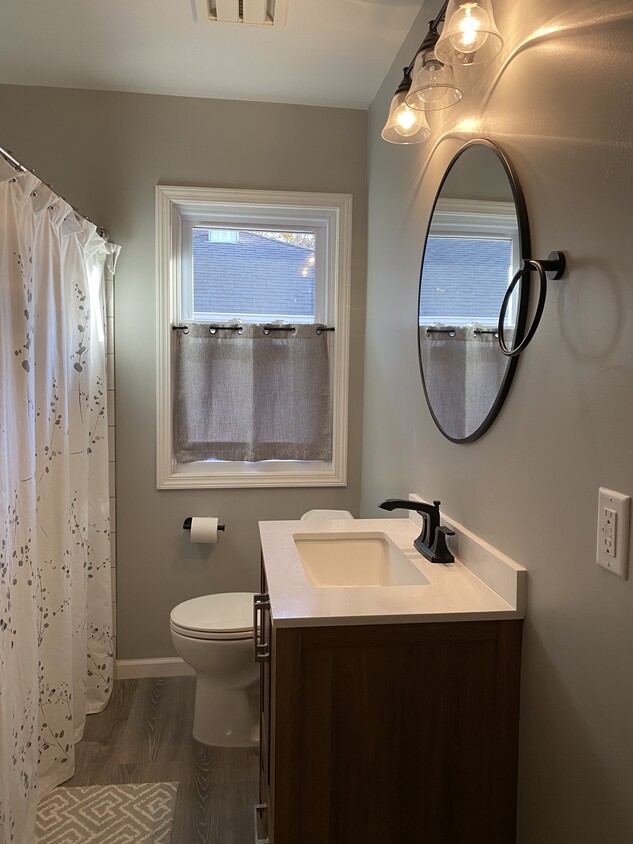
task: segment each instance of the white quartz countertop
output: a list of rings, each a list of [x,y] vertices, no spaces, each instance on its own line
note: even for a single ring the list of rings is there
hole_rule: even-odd
[[[435,564],[428,561],[413,548],[413,541],[421,530],[409,518],[335,520],[319,523],[300,521],[263,521],[259,523],[262,549],[273,618],[276,625],[289,627],[515,619],[524,617],[525,570],[443,515],[442,522],[457,530],[449,545],[457,561],[451,564]],[[397,545],[428,580],[428,584],[411,586],[317,587],[310,585],[293,538],[300,534],[382,531]]]

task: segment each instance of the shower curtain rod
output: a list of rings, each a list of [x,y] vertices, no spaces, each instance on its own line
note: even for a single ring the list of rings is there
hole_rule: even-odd
[[[0,146],[0,155],[12,166],[19,171],[28,172],[40,179],[34,171],[28,168],[15,158],[11,152]],[[62,199],[67,202],[76,214],[83,219],[95,226],[98,234],[106,240],[110,239],[106,229],[94,223],[93,221],[74,206],[64,197],[59,194],[57,194]],[[54,191],[53,186],[49,184],[42,179],[39,180],[50,189]]]

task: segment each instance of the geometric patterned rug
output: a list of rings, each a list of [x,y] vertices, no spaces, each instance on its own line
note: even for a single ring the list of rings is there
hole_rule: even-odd
[[[36,844],[133,844],[170,844],[177,783],[160,783],[113,785],[82,787],[57,787],[38,803]]]

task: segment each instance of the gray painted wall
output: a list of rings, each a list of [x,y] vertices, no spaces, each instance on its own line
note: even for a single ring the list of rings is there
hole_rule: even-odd
[[[434,8],[426,3],[369,112],[370,203],[362,514],[376,515],[379,500],[415,491],[429,499],[439,497],[446,512],[529,569],[529,607],[524,629],[518,840],[522,844],[624,844],[633,840],[633,802],[629,794],[633,764],[633,577],[624,583],[594,564],[598,488],[602,485],[633,494],[633,290],[630,255],[633,185],[632,55],[633,17],[630,2],[571,2],[567,0],[495,1],[495,15],[507,41],[502,57],[486,68],[461,70],[467,93],[458,107],[430,116],[431,140],[419,147],[391,146],[378,137],[402,70],[423,38]],[[521,359],[509,397],[496,423],[480,441],[463,447],[448,442],[435,427],[423,400],[416,351],[416,310],[419,263],[432,200],[446,165],[463,142],[479,135],[498,142],[511,157],[526,196],[536,257],[545,257],[551,249],[564,249],[570,262],[567,280],[551,283],[541,328]],[[536,35],[546,27],[561,27],[548,35]],[[501,59],[517,52],[505,66]]]
[[[366,111],[43,88],[0,86],[1,143],[92,219],[106,227],[122,249],[116,277],[116,409],[118,657],[127,659],[171,656],[173,652],[169,631],[169,609],[189,597],[224,591],[259,589],[258,519],[296,518],[310,508],[343,508],[359,514],[363,331],[366,251]],[[349,471],[347,488],[261,490],[157,491],[155,487],[155,295],[154,190],[156,184],[353,193],[352,313],[350,379]],[[192,546],[181,525],[187,515],[218,515],[228,528],[216,546]]]
[[[462,156],[451,170],[442,188],[442,197],[465,200],[504,201],[512,201],[512,191],[504,170],[494,153],[484,146],[470,148],[468,152]]]

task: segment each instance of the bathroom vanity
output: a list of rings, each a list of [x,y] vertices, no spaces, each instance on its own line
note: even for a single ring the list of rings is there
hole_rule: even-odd
[[[419,529],[411,519],[335,521],[307,528],[305,522],[260,522],[262,549],[262,595],[256,599],[256,646],[261,664],[260,806],[256,807],[256,841],[283,844],[507,844],[515,841],[515,822],[520,658],[525,571],[450,521],[456,532],[453,544],[456,563],[445,565],[430,564],[412,548]]]

